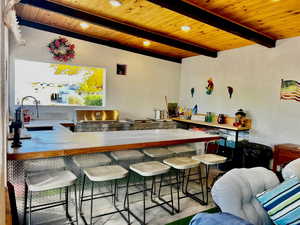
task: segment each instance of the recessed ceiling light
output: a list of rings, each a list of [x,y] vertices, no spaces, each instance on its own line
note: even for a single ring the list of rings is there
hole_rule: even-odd
[[[146,41],[143,41],[143,45],[146,47],[150,46],[151,44],[152,43],[148,40],[144,40]]]
[[[112,6],[117,7],[121,6],[122,4],[120,1],[116,0],[109,0],[109,2]]]
[[[89,26],[90,25],[84,22],[81,22],[80,25],[82,29],[87,29]]]
[[[181,25],[181,30],[185,32],[187,32],[191,30],[191,27],[186,25],[182,26]]]

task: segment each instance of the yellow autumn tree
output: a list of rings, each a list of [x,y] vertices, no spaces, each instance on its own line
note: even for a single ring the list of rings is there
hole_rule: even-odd
[[[83,71],[85,72],[84,77],[84,81],[78,85],[81,87],[76,91],[80,92],[93,93],[102,91],[103,87],[103,79],[104,69],[100,68],[84,67],[68,65],[58,64],[51,64],[51,67],[55,69],[54,75],[68,75],[73,76],[71,75],[76,75],[80,72]]]
[[[86,73],[85,76],[84,82],[80,84],[80,87],[78,91],[86,92],[89,93],[98,92],[102,91],[103,87],[103,76],[104,70],[100,68],[88,68]]]
[[[55,70],[54,74],[57,75],[76,75],[81,71],[82,67],[78,66],[69,65],[59,64],[52,64],[49,66],[55,69]]]

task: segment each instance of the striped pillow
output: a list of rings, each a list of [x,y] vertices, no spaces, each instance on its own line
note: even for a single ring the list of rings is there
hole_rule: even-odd
[[[256,196],[258,200],[263,207],[267,212],[273,222],[277,225],[300,225],[300,180],[296,177],[292,177],[274,188],[266,191]]]

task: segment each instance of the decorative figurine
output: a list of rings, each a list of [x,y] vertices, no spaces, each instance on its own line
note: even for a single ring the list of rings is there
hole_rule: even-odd
[[[233,125],[236,127],[245,127],[246,125],[247,120],[246,117],[246,113],[242,110],[244,109],[239,109],[235,114],[235,121]]]
[[[194,97],[195,89],[196,88],[191,88],[191,96]]]
[[[225,124],[225,115],[223,114],[219,114],[218,119],[217,120],[218,124]]]
[[[213,91],[214,87],[214,84],[212,78],[209,78],[207,82],[208,82],[208,84],[206,88],[207,89],[206,94],[211,95]]]
[[[194,115],[198,113],[198,105],[197,104],[193,107],[192,111],[192,115],[193,113]]]
[[[229,96],[230,100],[232,97],[233,92],[233,88],[230,86],[227,87]]]

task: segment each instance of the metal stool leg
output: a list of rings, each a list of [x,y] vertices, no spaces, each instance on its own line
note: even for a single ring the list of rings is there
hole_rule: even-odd
[[[179,170],[176,170],[176,178],[177,188],[176,186],[177,192],[177,212],[180,212],[180,192],[179,194],[180,189],[179,176]]]
[[[93,197],[94,191],[94,182],[92,182],[91,189],[91,197],[90,212],[90,225],[92,225],[93,213],[93,199],[94,195]]]
[[[66,217],[70,220],[71,220],[70,217],[68,209],[69,194],[69,188],[67,187],[65,187],[65,211]]]
[[[164,203],[159,203],[152,198],[152,195],[151,197],[151,201],[163,208],[165,210],[172,215],[174,214],[174,207],[173,196],[172,183],[167,184],[163,185],[161,184],[163,183],[165,174],[161,174],[160,179],[159,186],[158,199]],[[169,201],[166,200],[161,197],[161,188],[166,186],[169,186],[170,188],[171,200]],[[164,204],[165,204],[171,208],[171,211],[164,206]],[[168,203],[171,202],[171,205]],[[169,180],[170,182],[170,179]]]
[[[161,193],[161,189],[163,181],[163,175],[160,176],[159,189],[158,195],[160,198]]]
[[[78,215],[77,200],[77,188],[75,183],[74,186],[74,190],[75,204],[75,212],[76,216],[75,214],[76,220],[76,224],[78,225]]]
[[[31,213],[32,205],[32,193],[33,192],[29,191],[29,225],[33,224],[30,222],[32,222],[31,219],[32,221],[31,215],[32,211]]]
[[[154,181],[154,185],[153,188],[154,188],[153,191],[154,195],[156,195],[156,180],[154,175],[153,179],[154,179],[153,183]]]
[[[185,171],[184,169],[182,174],[183,174],[181,186],[182,190],[182,193],[185,195],[179,198],[181,199],[182,198],[188,197],[198,202],[202,205],[206,205],[205,201],[204,200],[204,192],[202,184],[202,181],[200,181],[201,188],[201,192],[190,193],[188,189],[188,187],[190,183],[190,181],[193,181],[190,179],[191,175],[191,170],[192,170],[191,168],[187,170],[187,174],[185,177]],[[202,199],[196,196],[198,195],[200,194],[202,195]],[[200,177],[202,176],[200,173]],[[180,170],[179,174],[181,172]]]
[[[79,203],[79,208],[80,206],[79,211],[81,213],[82,213],[82,209],[83,197],[84,193],[85,185],[86,176],[84,174],[83,177],[82,186],[81,195],[79,197],[80,202]]]
[[[183,193],[186,194],[188,193],[188,186],[190,179],[190,177],[191,169],[188,169],[187,178],[186,177],[186,182],[184,182],[185,180],[185,176],[183,177],[183,181],[182,188],[183,188],[185,189],[182,189]],[[184,187],[185,184],[185,188]],[[184,171],[185,173],[185,170]]]
[[[118,202],[119,200],[119,182],[117,182],[116,185],[116,190],[115,197]]]
[[[113,185],[113,181],[110,181],[110,192],[113,193],[114,190]],[[112,202],[114,202],[114,196],[112,195]]]
[[[206,167],[206,204],[208,204],[208,185],[209,171],[209,165],[205,165]]]
[[[112,196],[113,198],[113,203],[115,207],[116,205],[116,199],[117,187],[117,183],[118,183],[116,179],[114,182],[114,191]]]
[[[171,200],[172,212],[172,216],[174,213],[174,209],[175,211],[174,206],[173,191],[173,186],[171,173],[170,172],[169,178],[170,190],[171,196]]]
[[[198,168],[199,170],[199,182],[201,187],[202,195],[202,199],[204,203],[204,197],[205,199],[204,195],[204,191],[202,177],[201,164],[200,164]]]
[[[126,209],[127,207],[128,224],[130,224],[130,215],[129,200],[129,194],[128,196],[129,192],[128,194],[129,190],[129,185],[131,172],[129,171],[127,179],[126,188],[125,196],[124,201],[124,209]]]
[[[154,193],[155,195],[154,187],[156,184],[155,185],[156,180],[154,175],[152,178],[151,194],[150,198],[151,196],[151,201],[153,198]],[[158,196],[160,196],[160,189],[161,189],[159,185]]]
[[[143,225],[147,224],[146,223],[146,190],[147,188],[146,183],[146,179],[147,178],[143,177]]]
[[[162,203],[160,203],[153,199],[154,189],[155,184],[155,180],[154,176],[151,176],[152,180],[152,183],[151,188],[147,189],[146,178],[145,176],[139,175],[143,178],[142,179],[143,190],[135,192],[129,193],[128,188],[129,184],[129,180],[127,183],[126,194],[124,202],[124,207],[127,199],[127,207],[128,213],[130,213],[141,225],[145,225],[146,223],[146,210],[148,210],[152,209],[156,207],[161,207],[172,215],[174,209],[173,208],[174,204],[173,203],[173,198],[169,201],[164,200],[164,199],[159,197],[160,200],[164,202]],[[129,208],[129,196],[132,195],[139,194],[142,193],[143,199],[143,218],[140,218],[132,212]],[[151,195],[151,201],[156,204],[148,207],[146,207],[146,195],[147,191],[150,191]],[[168,208],[164,207],[164,204],[167,204],[171,209],[172,207],[172,211],[167,209]],[[160,184],[159,189],[160,190],[163,185],[161,185]],[[161,184],[163,181],[163,179],[161,179],[160,182]],[[130,171],[128,176],[130,176],[131,172]],[[172,202],[171,206],[169,203],[169,202]],[[169,184],[168,184],[169,186],[171,185]]]
[[[23,214],[24,212],[23,219],[23,225],[27,225],[26,224],[27,220],[26,222],[27,211],[27,207],[28,191],[28,187],[25,181],[25,185],[24,198],[24,205]]]

